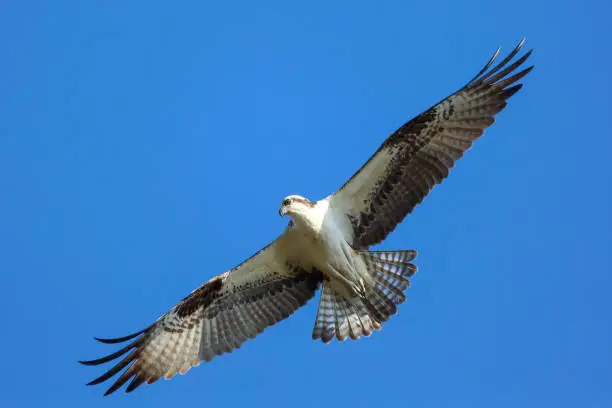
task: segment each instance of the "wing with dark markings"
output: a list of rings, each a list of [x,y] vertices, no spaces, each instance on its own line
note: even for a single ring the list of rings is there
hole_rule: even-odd
[[[253,338],[266,328],[286,318],[313,297],[322,278],[318,271],[310,272],[285,261],[278,244],[282,237],[234,269],[211,279],[189,295],[149,327],[131,335],[115,339],[96,339],[102,343],[111,344],[130,342],[118,351],[100,359],[80,362],[86,365],[99,365],[119,359],[108,371],[87,385],[94,385],[104,382],[125,369],[107,391],[106,396],[127,383],[126,391],[131,392],[143,383],[152,383],[163,377],[170,379],[177,373],[184,374],[192,367],[238,348],[249,338]]]
[[[531,54],[531,50],[511,63],[522,47],[523,41],[499,64],[492,66],[499,53],[499,49],[481,71],[461,89],[405,124],[390,136],[358,172],[354,175],[335,193],[329,197],[333,208],[346,214],[352,227],[354,248],[366,248],[380,242],[420,203],[433,187],[447,177],[451,168],[494,121],[495,115],[505,108],[508,99],[523,86],[516,83],[532,70],[533,66],[515,72]]]

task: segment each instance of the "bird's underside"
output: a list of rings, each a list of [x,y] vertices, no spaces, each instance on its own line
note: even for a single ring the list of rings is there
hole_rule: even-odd
[[[126,391],[130,392],[142,384],[184,373],[192,367],[238,348],[247,340],[256,336],[268,327],[288,317],[312,298],[322,288],[312,337],[324,341],[354,339],[369,335],[397,312],[397,306],[405,300],[405,292],[416,269],[412,262],[416,256],[416,251],[368,251],[370,247],[383,241],[404,218],[422,201],[432,188],[447,177],[451,168],[494,121],[495,115],[505,108],[508,99],[523,86],[518,83],[534,66],[519,70],[532,51],[516,59],[524,40],[506,57],[495,66],[499,49],[481,71],[463,87],[405,124],[387,138],[371,158],[335,193],[315,203],[298,196],[289,196],[282,204],[280,213],[293,219],[279,238],[233,269],[210,279],[145,329],[131,335],[114,339],[96,339],[107,344],[128,343],[116,352],[96,360],[81,362],[88,366],[115,361],[115,365],[88,385],[99,384],[122,372],[104,395],[110,394],[126,384]],[[300,247],[298,236],[305,236],[323,249],[327,257],[315,260]]]

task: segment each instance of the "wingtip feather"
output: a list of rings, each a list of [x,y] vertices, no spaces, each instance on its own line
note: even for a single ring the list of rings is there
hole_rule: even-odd
[[[145,378],[141,376],[137,375],[136,375],[129,384],[126,388],[125,392],[127,393],[131,393],[133,391],[145,382]]]
[[[146,332],[150,327],[139,331],[122,337],[116,338],[104,338],[94,337],[95,340],[102,343],[107,344],[115,344],[125,342],[130,340]]]

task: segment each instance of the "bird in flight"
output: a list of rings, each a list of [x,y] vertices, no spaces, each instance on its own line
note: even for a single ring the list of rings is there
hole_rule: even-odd
[[[163,377],[169,379],[178,373],[184,374],[192,367],[238,348],[247,340],[253,338],[270,326],[288,317],[312,298],[322,286],[312,338],[327,343],[333,340],[358,339],[382,328],[405,299],[404,291],[410,286],[410,279],[416,271],[414,250],[369,251],[370,247],[383,241],[406,216],[420,203],[433,187],[447,177],[451,168],[494,121],[494,117],[506,107],[508,99],[523,87],[518,83],[534,66],[518,70],[531,54],[531,50],[514,60],[523,45],[523,39],[508,56],[495,65],[499,49],[475,77],[459,90],[403,125],[387,138],[376,152],[338,191],[316,202],[297,195],[290,195],[282,201],[278,214],[290,217],[288,225],[279,237],[241,264],[207,281],[145,329],[121,338],[96,340],[109,344],[128,343],[124,347],[105,357],[80,363],[87,365],[99,365],[119,359],[111,368],[87,385],[100,384],[124,370],[104,394],[109,395],[127,383],[126,391],[130,392],[144,383],[150,384]]]

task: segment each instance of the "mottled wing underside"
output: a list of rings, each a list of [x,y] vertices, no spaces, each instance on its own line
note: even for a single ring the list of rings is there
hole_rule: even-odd
[[[132,341],[126,346],[114,353],[100,359],[81,362],[87,365],[98,365],[122,358],[109,370],[87,385],[94,385],[106,381],[127,367],[107,391],[105,395],[112,393],[128,382],[126,391],[131,392],[143,383],[152,383],[163,377],[170,379],[177,373],[184,374],[192,367],[238,348],[248,339],[253,338],[266,328],[286,318],[313,297],[322,278],[319,272],[311,273],[283,260],[284,256],[278,256],[278,240],[237,267],[206,282],[146,329],[125,337],[114,339],[96,339],[104,343],[112,344]]]
[[[534,66],[515,72],[531,54],[531,50],[511,63],[523,45],[524,40],[498,65],[492,66],[499,53],[499,49],[481,71],[461,89],[402,126],[387,139],[378,150],[355,175],[330,198],[332,206],[346,213],[353,227],[353,245],[357,248],[366,248],[380,242],[420,203],[433,187],[447,177],[451,168],[494,121],[494,116],[506,107],[507,100],[521,88],[522,84],[517,84]]]

